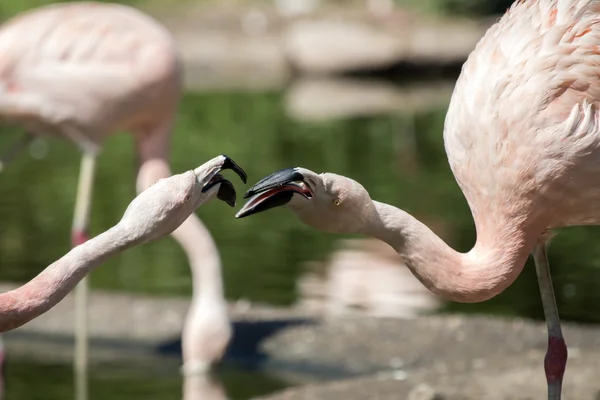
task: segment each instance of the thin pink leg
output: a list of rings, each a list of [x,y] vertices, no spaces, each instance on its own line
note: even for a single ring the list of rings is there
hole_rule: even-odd
[[[545,241],[539,241],[533,249],[533,254],[542,300],[545,317],[547,323],[548,335],[548,347],[544,363],[545,370],[548,388],[548,400],[561,400],[562,383],[567,361],[567,347],[562,333],[561,326],[551,279]]]
[[[88,396],[87,377],[88,351],[88,332],[87,309],[87,300],[89,288],[89,281],[86,276],[75,288],[75,349],[74,360],[75,374],[76,400],[87,400]],[[88,236],[87,232],[90,212],[91,207],[96,158],[95,154],[89,153],[84,153],[81,164],[71,238],[73,247],[78,246],[88,240]]]

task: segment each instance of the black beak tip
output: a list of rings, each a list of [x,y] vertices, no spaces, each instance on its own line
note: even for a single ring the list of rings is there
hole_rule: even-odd
[[[217,194],[217,198],[227,203],[229,206],[234,207],[236,206],[236,192],[234,187],[232,183],[227,180],[221,180],[219,190]]]
[[[248,203],[235,215],[236,219],[244,218],[245,217],[263,212],[267,210],[286,205],[292,198],[295,192],[289,191],[283,191],[274,194],[263,200],[257,203],[251,204],[252,200]]]
[[[296,167],[290,167],[275,172],[263,178],[249,189],[246,192],[243,197],[245,199],[263,191],[277,187],[293,181],[303,181],[304,177],[298,170]]]
[[[221,169],[224,170],[229,169],[234,171],[240,178],[243,182],[243,183],[247,183],[247,176],[246,172],[229,157],[224,154],[220,155],[225,158],[225,160],[223,164]]]
[[[240,219],[253,215],[257,213],[257,210],[254,208],[243,210],[243,207],[242,210],[238,211],[238,212],[235,216],[236,219]]]

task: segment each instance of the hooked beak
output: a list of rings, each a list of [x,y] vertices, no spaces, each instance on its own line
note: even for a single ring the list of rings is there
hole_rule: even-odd
[[[235,163],[232,159],[225,155],[221,155],[195,169],[194,172],[199,182],[203,184],[201,191],[204,193],[216,185],[221,184],[217,193],[217,198],[227,203],[233,208],[236,204],[236,192],[232,183],[224,178],[220,173],[222,170],[233,170],[239,176],[243,183],[247,183],[247,175],[243,169]]]
[[[235,218],[241,218],[287,204],[292,198],[294,193],[298,193],[307,199],[311,199],[314,194],[307,184],[304,181],[304,177],[297,168],[290,168],[278,171],[262,179],[248,190],[243,198],[250,198],[240,211],[236,214]]]

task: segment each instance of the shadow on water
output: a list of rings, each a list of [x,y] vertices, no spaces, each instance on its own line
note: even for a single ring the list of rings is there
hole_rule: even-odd
[[[282,330],[296,326],[313,324],[314,321],[307,319],[291,319],[289,320],[255,321],[238,321],[233,324],[234,334],[233,338],[224,357],[221,368],[242,370],[259,371],[281,377],[292,376],[297,379],[308,380],[323,380],[347,377],[354,373],[338,365],[326,365],[307,362],[281,362],[272,360],[262,349],[263,343],[270,337]],[[175,356],[181,360],[181,338],[177,337],[173,340],[164,343],[157,347],[157,353],[166,356]]]
[[[244,367],[257,368],[266,361],[267,357],[260,347],[264,340],[283,329],[303,324],[311,324],[312,322],[306,319],[292,319],[290,320],[258,321],[236,321],[233,325],[233,338],[224,357],[224,361],[236,364]],[[161,345],[157,349],[157,353],[165,355],[174,355],[181,356],[181,338],[178,337],[172,341],[167,342]]]

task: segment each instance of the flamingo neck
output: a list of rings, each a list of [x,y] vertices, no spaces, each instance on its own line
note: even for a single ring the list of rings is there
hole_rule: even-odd
[[[194,296],[217,301],[223,301],[223,285],[221,271],[221,262],[219,252],[211,234],[194,212],[171,234],[181,246],[186,254],[190,264],[193,284]],[[165,154],[145,145],[140,145],[140,153],[141,161],[138,173],[137,184],[138,192],[141,192],[158,180],[172,175]]]
[[[406,212],[387,204],[374,201],[376,217],[371,219],[363,233],[375,237],[386,242],[400,254],[411,271],[429,290],[449,300],[468,303],[485,301],[497,295],[513,283],[521,271],[534,244],[532,238],[536,235],[531,235],[524,229],[497,221],[492,224],[476,224],[478,236],[475,246],[468,253],[459,253],[450,247],[425,225]]]
[[[173,236],[183,248],[187,255],[191,268],[194,301],[220,302],[224,301],[224,294],[220,255],[215,242],[207,228],[195,214],[192,214],[179,228],[172,233]]]
[[[229,339],[230,322],[224,293],[219,252],[211,234],[196,214],[192,213],[171,235],[180,244],[187,256],[191,270],[193,289],[192,300],[184,324],[182,335],[182,346],[184,365],[190,368],[200,365],[208,367],[221,351],[221,346],[225,346]],[[168,152],[171,124],[167,121],[155,127],[150,127],[144,132],[138,132],[136,139],[139,161],[139,170],[136,184],[138,192],[144,190],[158,180],[172,175],[168,162]]]
[[[209,231],[194,213],[172,234],[187,253],[191,268],[193,291],[191,303],[184,323],[182,335],[182,345],[184,368],[188,370],[199,370],[208,371],[211,364],[219,358],[230,339],[230,321],[222,281],[220,256],[216,245]]]
[[[28,322],[47,311],[59,302],[92,270],[111,257],[139,243],[141,239],[118,224],[107,231],[74,248],[61,258],[49,266],[29,282],[14,290],[0,294],[0,332],[14,329]]]

